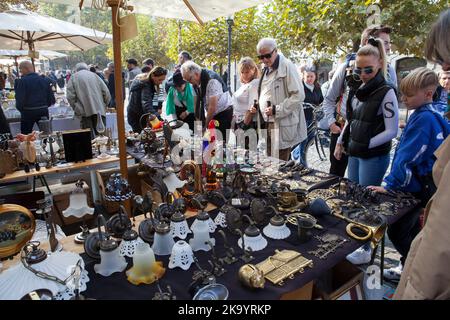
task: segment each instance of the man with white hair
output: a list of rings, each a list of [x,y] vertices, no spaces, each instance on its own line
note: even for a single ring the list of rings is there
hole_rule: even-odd
[[[186,61],[181,67],[181,72],[184,80],[192,84],[196,92],[197,99],[195,109],[195,115],[196,119],[201,120],[204,127],[208,126],[209,122],[216,119],[219,123],[218,129],[222,133],[222,137],[226,142],[226,130],[231,128],[231,124],[233,113],[232,99],[228,91],[223,88],[223,82],[218,74],[213,71],[202,68],[192,61]]]
[[[29,61],[23,61],[19,64],[19,68],[22,78],[17,80],[14,85],[16,102],[16,108],[21,112],[21,131],[23,134],[27,134],[31,133],[34,125],[36,123],[43,117],[49,118],[48,107],[55,103],[55,99],[54,94],[51,88],[51,82],[48,78],[39,76],[34,70],[32,63]]]
[[[277,147],[279,160],[288,160],[291,152],[291,148],[306,139],[307,135],[305,117],[302,104],[305,96],[304,89],[297,69],[293,63],[278,52],[276,41],[270,38],[262,38],[257,45],[257,50],[258,58],[265,65],[262,75],[259,93],[259,104],[260,110],[259,114],[263,119],[266,124],[267,134],[267,144],[269,156],[277,156]]]
[[[83,129],[90,128],[92,133],[98,134],[95,129],[97,124],[97,115],[101,115],[104,122],[105,120],[106,108],[111,100],[111,96],[107,87],[103,80],[95,74],[89,71],[86,63],[78,63],[75,68],[76,69],[76,73],[72,75],[67,85],[67,98],[74,111],[76,116],[81,118],[81,126]]]

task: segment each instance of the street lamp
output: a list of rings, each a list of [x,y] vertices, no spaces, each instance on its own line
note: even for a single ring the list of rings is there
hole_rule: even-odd
[[[227,80],[227,86],[229,91],[231,92],[230,82],[231,64],[231,44],[232,40],[231,39],[232,29],[233,23],[234,25],[233,15],[229,16],[228,16],[226,20],[228,27],[228,48],[227,52],[228,58]]]

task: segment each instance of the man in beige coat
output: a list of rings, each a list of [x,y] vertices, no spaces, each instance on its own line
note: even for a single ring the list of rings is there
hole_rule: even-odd
[[[106,108],[112,98],[107,87],[103,80],[96,74],[88,70],[88,66],[84,63],[78,63],[76,66],[76,73],[72,75],[67,85],[67,93],[66,93],[68,101],[74,110],[76,116],[81,118],[81,126],[83,129],[90,128],[92,132],[96,133],[97,119],[97,115],[101,115],[104,122],[105,120]]]
[[[277,157],[282,160],[288,160],[290,155],[291,148],[306,139],[307,135],[306,123],[302,104],[305,96],[303,86],[297,69],[293,63],[278,52],[276,41],[270,38],[264,38],[259,41],[257,48],[258,57],[265,67],[263,71],[259,103],[261,113],[265,122],[268,136],[267,140],[268,151],[270,156]]]
[[[405,265],[394,299],[410,300],[415,299],[450,299],[450,193],[450,138],[447,138],[435,153],[437,159],[433,167],[433,179],[438,189],[427,205],[425,212],[425,223],[421,232],[417,235],[412,244]],[[450,39],[447,34],[450,29],[450,8],[440,15],[439,19],[433,26],[428,38],[426,52],[427,59],[441,64],[443,70],[450,70]]]

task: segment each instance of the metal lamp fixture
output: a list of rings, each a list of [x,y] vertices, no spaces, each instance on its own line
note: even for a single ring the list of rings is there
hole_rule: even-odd
[[[76,184],[76,188],[74,190],[70,195],[70,203],[67,209],[62,211],[64,217],[74,216],[78,218],[83,217],[83,226],[80,228],[84,231],[76,235],[74,239],[75,243],[83,243],[89,234],[89,230],[85,220],[85,215],[92,215],[94,212],[94,208],[89,207],[87,203],[87,196],[83,189],[83,183],[80,179]]]

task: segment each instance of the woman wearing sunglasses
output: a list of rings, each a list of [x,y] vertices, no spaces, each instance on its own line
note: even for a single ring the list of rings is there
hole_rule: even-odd
[[[352,181],[364,186],[372,185],[376,186],[380,185],[388,167],[390,160],[391,140],[396,137],[398,129],[398,104],[395,91],[386,81],[387,68],[385,50],[382,40],[371,38],[366,45],[359,49],[357,53],[353,76],[362,83],[358,89],[351,89],[347,103],[347,119],[344,129],[338,139],[334,155],[339,161],[344,151],[349,155],[348,168],[348,178]],[[347,256],[348,260],[354,264],[362,264],[370,262],[371,254],[370,246],[364,246]]]
[[[142,128],[140,122],[140,117],[146,113],[151,113],[160,118],[160,115],[153,105],[153,97],[159,93],[159,87],[165,79],[167,74],[167,70],[159,66],[155,66],[150,72],[138,75],[133,81],[131,85],[130,92],[129,102],[127,110],[127,115],[128,121],[134,132],[141,132]]]

